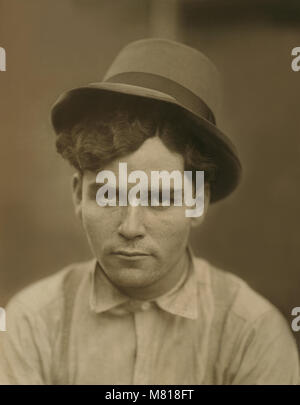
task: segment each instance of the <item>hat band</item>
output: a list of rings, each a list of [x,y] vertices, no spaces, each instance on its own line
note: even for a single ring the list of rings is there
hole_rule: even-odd
[[[174,98],[185,107],[197,115],[202,117],[209,121],[215,125],[216,121],[213,113],[203,100],[185,87],[172,80],[159,75],[141,72],[125,72],[113,76],[104,81],[106,82],[119,83],[137,86],[146,88],[162,92]]]

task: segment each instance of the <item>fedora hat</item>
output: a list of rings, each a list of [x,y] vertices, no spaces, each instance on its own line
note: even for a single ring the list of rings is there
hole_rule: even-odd
[[[195,49],[180,43],[164,39],[153,38],[136,41],[129,44],[118,54],[101,82],[92,83],[82,87],[72,89],[62,94],[52,107],[51,116],[52,125],[57,134],[69,128],[77,122],[80,116],[96,101],[105,103],[105,99],[108,95],[121,94],[131,97],[140,97],[155,100],[159,103],[166,103],[180,110],[189,121],[194,124],[196,136],[200,138],[206,145],[217,167],[216,178],[212,185],[211,194],[211,202],[215,202],[229,195],[239,183],[241,174],[241,166],[236,149],[230,140],[216,125],[216,117],[220,95],[218,72],[210,60],[202,53]]]

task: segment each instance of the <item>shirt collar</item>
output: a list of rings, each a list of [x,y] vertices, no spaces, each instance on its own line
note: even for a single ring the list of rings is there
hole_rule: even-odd
[[[90,306],[92,311],[99,313],[107,311],[113,308],[130,300],[130,298],[124,294],[113,285],[108,278],[98,263],[96,257],[93,262],[93,267],[91,275],[91,283]]]
[[[195,274],[195,269],[194,258],[189,248],[189,252],[190,262],[189,267],[187,271],[184,275],[183,279],[181,278],[174,288],[163,296],[159,297],[155,300],[158,306],[162,309],[169,313],[191,319],[196,319],[198,316],[197,293],[197,284]]]
[[[153,302],[159,307],[165,311],[175,315],[181,316],[190,319],[196,319],[198,315],[197,292],[197,278],[195,274],[195,257],[190,247],[188,247],[188,251],[190,260],[190,264],[188,270],[173,288],[165,294],[150,301]],[[90,306],[91,310],[97,313],[108,311],[116,307],[131,301],[131,298],[124,294],[113,285],[107,277],[102,269],[99,265],[96,258],[92,261],[93,265],[91,275],[91,283]]]

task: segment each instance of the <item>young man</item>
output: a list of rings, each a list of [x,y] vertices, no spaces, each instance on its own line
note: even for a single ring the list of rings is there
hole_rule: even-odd
[[[52,121],[57,137],[57,151],[77,169],[73,179],[73,192],[75,211],[82,224],[95,258],[88,262],[74,264],[18,293],[7,306],[7,332],[1,335],[0,382],[14,384],[297,384],[299,376],[298,352],[288,326],[278,311],[237,277],[214,267],[204,260],[194,256],[189,246],[190,229],[201,224],[210,204],[227,196],[237,186],[240,175],[240,163],[233,146],[227,137],[216,127],[214,114],[217,94],[217,74],[211,62],[200,52],[175,42],[153,39],[134,42],[123,49],[101,82],[67,92],[57,101],[52,111]],[[171,185],[171,205],[162,205],[163,189],[159,189],[159,205],[155,205],[149,196],[149,204],[120,204],[124,173],[119,172],[120,163],[126,163],[126,172],[142,171],[149,180],[154,171],[167,173],[204,172],[204,210],[201,216],[186,216],[186,204],[176,205],[173,200],[175,191]],[[98,172],[115,174],[115,203],[100,206]],[[128,196],[134,187],[134,183],[127,183]],[[109,202],[109,189],[101,198]],[[151,197],[150,180],[147,191]]]

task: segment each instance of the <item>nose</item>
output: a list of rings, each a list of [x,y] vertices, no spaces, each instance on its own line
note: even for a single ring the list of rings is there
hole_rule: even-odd
[[[130,240],[138,238],[143,238],[145,234],[145,230],[143,220],[143,207],[137,206],[136,207],[130,206],[125,207],[121,207],[122,211],[121,220],[118,230],[119,234],[123,237]]]

